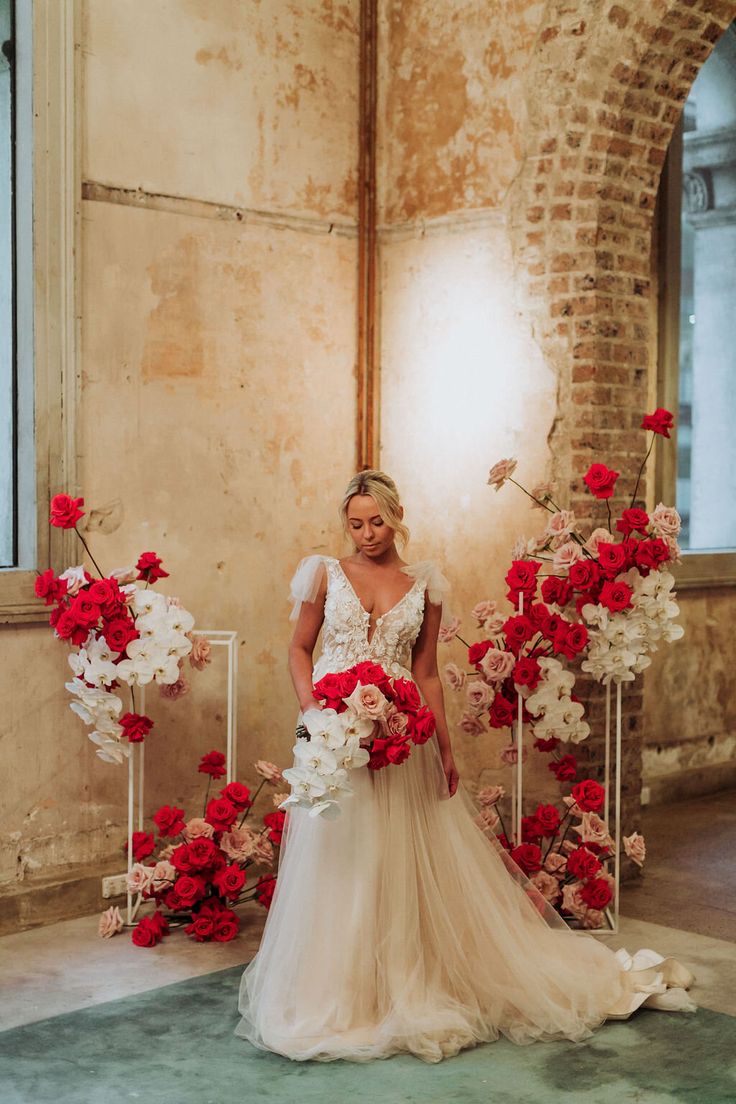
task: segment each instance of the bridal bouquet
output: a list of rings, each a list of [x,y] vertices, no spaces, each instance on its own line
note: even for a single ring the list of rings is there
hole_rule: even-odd
[[[307,710],[303,716],[303,726],[308,739],[298,739],[294,747],[295,766],[284,771],[282,776],[291,784],[292,792],[279,808],[286,809],[293,806],[308,808],[310,816],[323,816],[334,820],[340,813],[340,800],[353,794],[348,778],[348,771],[365,765],[373,771],[402,763],[410,756],[411,744],[424,744],[435,732],[435,716],[421,701],[416,685],[410,679],[389,677],[380,665],[364,661],[340,673],[328,673],[314,685],[314,697],[325,706]]]
[[[135,711],[134,686],[156,682],[162,695],[175,700],[188,692],[189,683],[183,672],[183,660],[188,655],[190,666],[201,671],[210,661],[210,642],[193,634],[194,617],[175,599],[147,589],[149,585],[168,575],[155,552],[142,552],[135,566],[116,569],[106,576],[101,572],[76,524],[83,515],[84,499],[58,494],[51,501],[50,523],[59,528],[74,528],[100,577],[96,580],[82,565],[70,567],[57,577],[50,568],[38,576],[35,586],[36,595],[55,607],[48,618],[56,637],[79,649],[68,657],[74,678],[64,685],[75,698],[69,706],[92,729],[88,738],[97,745],[96,753],[104,762],[121,763],[130,753],[130,743],[143,741],[154,725],[152,719]],[[122,700],[114,691],[122,684],[130,685],[132,710],[124,713]]]
[[[170,930],[169,920],[180,923],[189,919],[184,931],[197,942],[209,941],[228,942],[236,936],[241,922],[234,908],[245,901],[254,900],[269,909],[277,876],[272,873],[261,874],[252,887],[245,888],[252,866],[273,869],[284,829],[285,813],[277,808],[284,795],[274,794],[274,809],[262,817],[263,828],[257,830],[246,822],[263,785],[279,786],[284,775],[276,765],[260,759],[254,766],[262,781],[252,796],[249,787],[237,781],[227,784],[216,797],[209,798],[211,782],[226,775],[224,754],[213,750],[201,758],[198,771],[209,776],[201,816],[186,818],[184,810],[173,805],[162,805],[152,817],[157,831],[133,833],[133,857],[135,862],[128,877],[128,891],[155,902],[155,912],[140,919],[132,932],[132,943],[144,947],[155,946]],[[110,936],[123,929],[119,908],[111,907],[100,918],[99,935]]]

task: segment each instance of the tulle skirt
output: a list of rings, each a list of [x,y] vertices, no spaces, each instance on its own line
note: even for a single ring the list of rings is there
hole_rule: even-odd
[[[632,985],[613,952],[588,933],[571,931],[549,906],[529,898],[530,884],[495,839],[474,823],[477,809],[461,782],[455,796],[449,797],[435,739],[413,749],[408,761],[373,772],[363,767],[350,774],[355,793],[344,801],[342,814],[334,821],[311,817],[304,808],[287,813],[276,888],[258,952],[243,972],[239,1000],[240,1021],[235,1033],[256,1046],[296,1059],[369,1061],[406,1050],[432,1063],[480,1042],[495,1040],[501,1035],[518,1044],[560,1039],[579,1041],[589,1037],[613,1007],[620,1007]]]

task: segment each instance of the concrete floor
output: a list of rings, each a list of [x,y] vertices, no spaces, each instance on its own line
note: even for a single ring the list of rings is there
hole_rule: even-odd
[[[736,1017],[736,883],[733,877],[733,845],[736,840],[736,794],[730,792],[645,812],[642,825],[648,848],[645,877],[622,886],[622,918],[619,933],[597,936],[614,949],[624,945],[630,952],[649,946],[664,955],[673,955],[692,969],[698,979],[691,995],[699,1006]],[[232,944],[196,944],[179,931],[172,934],[163,945],[144,951],[133,946],[127,933],[104,941],[97,936],[97,914],[5,936],[0,941],[0,970],[5,998],[0,1004],[0,1030],[149,990],[175,982],[246,963],[257,950],[265,915],[260,908],[252,908],[245,916],[240,936]]]

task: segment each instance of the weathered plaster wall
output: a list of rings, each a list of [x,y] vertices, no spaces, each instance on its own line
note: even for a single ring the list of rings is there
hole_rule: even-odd
[[[237,629],[239,658],[239,758],[247,778],[254,757],[284,761],[291,748],[295,710],[286,667],[288,580],[300,557],[312,550],[332,551],[340,541],[334,502],[354,466],[358,7],[356,2],[207,2],[160,0],[155,4],[86,0],[82,47],[84,61],[82,261],[82,383],[79,422],[79,490],[92,517],[88,539],[101,567],[112,570],[152,548],[172,575],[158,586],[191,608],[200,627]],[[124,832],[126,783],[123,769],[100,763],[86,737],[86,727],[68,710],[66,648],[41,625],[9,627],[3,634],[2,697],[12,703],[4,722],[3,757],[16,779],[4,804],[4,823],[12,832],[2,852],[0,883],[17,889],[76,868],[100,868],[118,851]],[[191,674],[192,692],[177,704],[149,695],[145,707],[159,722],[160,734],[149,741],[147,803],[183,802],[203,789],[195,766],[202,752],[225,744],[224,651],[216,648],[211,671]]]

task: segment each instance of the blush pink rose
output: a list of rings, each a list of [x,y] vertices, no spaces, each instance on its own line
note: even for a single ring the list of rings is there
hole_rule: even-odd
[[[566,541],[557,548],[553,557],[553,567],[559,571],[568,571],[573,564],[580,560],[583,554],[581,546],[577,542],[571,541]]]
[[[626,855],[630,858],[640,867],[643,865],[646,855],[645,838],[635,831],[631,836],[623,837],[623,844]]]
[[[487,484],[493,486],[497,492],[503,484],[513,473],[517,465],[517,461],[514,457],[497,461],[490,470]]]
[[[482,734],[485,730],[484,726],[478,717],[468,713],[464,713],[461,718],[460,723],[460,727],[466,734],[475,736]]]
[[[503,763],[514,765],[518,760],[518,752],[516,744],[513,743],[502,749],[500,753],[500,757]],[[522,748],[522,763],[526,762],[528,753],[526,748]]]
[[[220,843],[221,849],[231,858],[238,861],[244,861],[251,858],[259,837],[247,826],[233,827],[228,831],[223,833]]]
[[[364,719],[377,720],[387,712],[390,704],[388,699],[373,685],[365,686],[359,682],[352,694],[343,699],[356,715]]]
[[[473,710],[481,711],[490,706],[494,696],[494,692],[488,684],[480,679],[476,678],[468,682],[466,688],[466,697],[469,705]]]
[[[461,625],[461,619],[454,617],[447,623],[441,625],[438,635],[438,641],[441,643],[449,643],[454,639]]]
[[[531,880],[535,887],[540,891],[548,902],[555,903],[560,896],[560,888],[558,880],[543,870],[541,870],[532,875]]]
[[[495,785],[483,789],[478,792],[477,797],[478,802],[484,806],[490,806],[495,804],[505,796],[505,790],[503,786],[499,785]]]
[[[490,648],[481,659],[480,665],[483,676],[489,683],[501,682],[511,673],[516,661],[514,655],[510,652],[494,648]]]
[[[175,700],[183,696],[189,692],[190,688],[190,684],[184,675],[180,674],[177,680],[171,684],[159,684],[159,690],[160,696],[170,700]]]
[[[544,864],[544,868],[548,873],[560,876],[566,870],[567,860],[564,856],[555,851],[551,851],[545,860]]]
[[[278,766],[269,761],[263,760],[257,760],[254,765],[257,773],[265,780],[269,783],[277,786],[283,782],[283,778],[281,770]]]
[[[401,737],[406,734],[408,725],[408,718],[406,714],[398,711],[395,711],[388,716],[387,721],[387,727],[390,734],[397,737]]]
[[[126,879],[129,892],[136,894],[144,892],[150,887],[153,875],[153,867],[138,862],[133,864],[131,870],[128,874]]]
[[[600,542],[607,543],[613,542],[614,538],[610,531],[600,527],[593,530],[583,547],[594,556],[598,556],[598,546]]]
[[[489,807],[484,807],[474,819],[475,823],[484,830],[494,831],[500,822],[499,816]]]
[[[199,837],[212,838],[214,831],[214,827],[201,817],[193,818],[186,822],[182,834],[187,842]]]
[[[664,538],[670,537],[674,538],[678,536],[681,530],[681,518],[677,510],[673,507],[668,507],[660,502],[650,516],[650,523],[656,534]]]
[[[465,673],[453,663],[447,663],[444,668],[444,672],[447,683],[453,691],[457,691],[461,689],[465,682],[466,677]]]
[[[192,667],[198,670],[204,670],[207,664],[211,662],[211,646],[210,642],[206,637],[194,635],[192,638],[192,648],[189,654],[189,662]]]
[[[120,910],[118,906],[110,906],[107,910],[102,913],[99,919],[98,930],[99,936],[103,938],[110,938],[121,931],[124,925]]]

